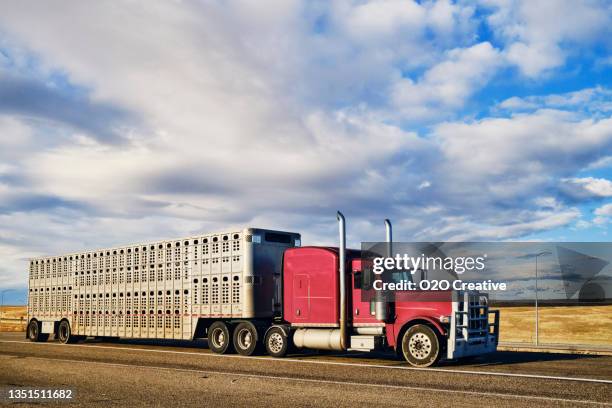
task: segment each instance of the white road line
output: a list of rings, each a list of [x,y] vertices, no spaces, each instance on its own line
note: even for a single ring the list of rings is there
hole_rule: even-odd
[[[140,365],[100,362],[94,362],[69,359],[61,359],[38,357],[25,357],[29,359],[51,361],[59,361],[72,363],[91,364],[113,367],[147,369],[205,374],[274,380],[315,383],[333,385],[367,387],[417,391],[436,392],[455,394],[472,395],[472,396],[517,399],[525,399],[545,401],[606,406],[612,406],[612,404],[603,402],[531,395],[521,394],[510,394],[481,391],[452,390],[441,388],[409,386],[388,384],[380,384],[364,383],[349,381],[342,381],[300,378],[281,376],[228,372],[209,370],[203,370]]]
[[[612,384],[612,380],[575,377],[552,376],[533,374],[494,372],[438,368],[421,368],[402,366],[397,366],[370,364],[306,360],[291,358],[281,358],[277,359],[268,357],[247,356],[233,355],[224,355],[209,353],[201,353],[171,350],[156,350],[133,347],[105,346],[86,344],[71,344],[67,345],[58,343],[39,343],[27,341],[22,341],[0,340],[0,343],[19,343],[33,345],[71,347],[85,347],[115,350],[139,351],[144,352],[189,355],[218,358],[243,358],[253,360],[258,360],[273,361],[281,363],[287,362],[294,363],[345,366],[367,368],[379,368],[423,372],[427,371],[457,374],[464,374],[488,376],[525,378],[552,380],[598,383]]]

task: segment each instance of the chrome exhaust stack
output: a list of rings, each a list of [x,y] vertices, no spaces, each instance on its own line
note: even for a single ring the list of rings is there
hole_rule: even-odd
[[[386,322],[388,318],[388,311],[386,299],[378,292],[376,295],[375,310],[375,316],[377,320],[381,321]],[[384,220],[386,232],[386,257],[392,257],[392,225],[389,219]]]
[[[389,219],[384,220],[386,232],[386,242],[388,243],[387,252],[387,256],[391,257],[392,255],[392,247],[391,249],[392,243],[392,225]]]
[[[341,349],[344,350],[347,348],[347,323],[346,290],[346,231],[345,218],[339,210],[337,216],[339,231],[339,279],[340,301],[340,308],[339,312],[340,320],[339,322],[340,326],[340,341]]]

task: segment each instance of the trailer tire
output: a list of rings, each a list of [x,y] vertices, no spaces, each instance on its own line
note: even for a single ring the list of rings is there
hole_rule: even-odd
[[[250,356],[256,353],[260,349],[259,345],[260,345],[259,337],[257,329],[251,322],[240,322],[234,331],[233,338],[233,345],[237,353],[246,356]]]
[[[417,324],[407,329],[403,336],[401,344],[402,353],[406,361],[411,365],[415,367],[428,367],[436,364],[441,356],[440,347],[440,343],[437,335],[432,328],[423,324]]]
[[[78,336],[72,334],[70,325],[67,320],[63,320],[59,323],[57,334],[57,338],[61,343],[66,344],[70,344],[74,343],[78,340]]]
[[[215,321],[208,329],[208,344],[211,351],[218,354],[227,354],[232,352],[233,348],[231,332],[231,326],[221,321]]]
[[[28,324],[27,333],[28,339],[33,342],[44,342],[48,340],[50,334],[45,334],[41,333],[41,324],[37,320],[33,320]]]
[[[267,332],[265,336],[265,347],[268,354],[273,357],[283,357],[287,354],[289,347],[289,339],[286,335],[284,331],[281,327],[271,327]]]

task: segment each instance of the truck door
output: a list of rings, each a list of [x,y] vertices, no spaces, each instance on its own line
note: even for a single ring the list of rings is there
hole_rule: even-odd
[[[366,301],[362,301],[362,278],[363,276],[361,271],[357,270],[352,272],[352,315],[354,324],[365,323],[378,323],[375,317],[374,300]]]

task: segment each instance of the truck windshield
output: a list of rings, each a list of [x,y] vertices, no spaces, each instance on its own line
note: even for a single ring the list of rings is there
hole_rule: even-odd
[[[391,277],[391,281],[395,283],[399,283],[404,280],[409,281],[409,282],[413,281],[411,272],[410,271],[404,270],[397,270],[392,272]]]

